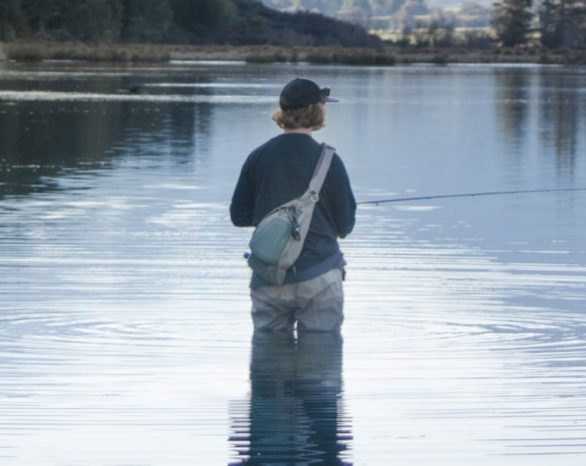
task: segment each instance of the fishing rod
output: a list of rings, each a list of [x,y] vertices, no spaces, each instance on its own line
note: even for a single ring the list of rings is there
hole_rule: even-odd
[[[578,188],[561,188],[541,189],[527,190],[505,191],[478,192],[474,193],[445,194],[441,195],[435,195],[412,197],[395,198],[366,201],[357,202],[357,205],[361,205],[372,204],[377,205],[383,203],[403,202],[425,200],[440,199],[453,198],[474,197],[500,195],[540,193],[557,192],[586,191],[586,187],[580,187]]]

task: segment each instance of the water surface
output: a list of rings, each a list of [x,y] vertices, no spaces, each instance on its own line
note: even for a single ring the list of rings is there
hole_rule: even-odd
[[[328,106],[328,126],[314,136],[335,146],[345,162],[358,200],[483,191],[586,187],[586,69],[577,67],[509,66],[422,66],[371,68],[181,62],[163,66],[120,66],[56,63],[0,64],[0,456],[2,465],[354,464],[359,465],[582,465],[586,460],[586,191],[436,200],[360,207],[355,232],[342,243],[349,263],[343,338],[252,337],[247,288],[249,273],[242,257],[250,231],[231,227],[226,209],[241,165],[250,150],[278,132],[269,118],[281,86],[294,76],[307,76],[330,88],[342,102]]]

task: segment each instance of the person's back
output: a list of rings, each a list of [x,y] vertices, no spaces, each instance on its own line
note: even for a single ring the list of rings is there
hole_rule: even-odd
[[[354,226],[356,205],[345,168],[339,156],[335,154],[321,190],[301,254],[292,268],[288,270],[284,285],[273,286],[254,274],[251,282],[253,306],[252,313],[255,329],[268,329],[289,330],[298,320],[300,330],[338,330],[343,320],[343,304],[342,279],[345,262],[337,241],[350,233]],[[301,195],[307,188],[321,151],[321,145],[312,138],[311,132],[324,126],[324,102],[331,101],[316,84],[309,80],[295,79],[282,90],[280,103],[281,107],[272,117],[285,132],[271,139],[253,151],[246,160],[235,189],[230,208],[232,222],[237,226],[257,226],[264,216],[275,208]]]

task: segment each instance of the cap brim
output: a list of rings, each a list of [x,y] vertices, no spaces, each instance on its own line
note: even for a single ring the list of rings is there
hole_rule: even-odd
[[[325,103],[328,102],[339,102],[339,100],[337,99],[332,98],[328,97],[323,97],[325,98],[322,98],[321,102]]]

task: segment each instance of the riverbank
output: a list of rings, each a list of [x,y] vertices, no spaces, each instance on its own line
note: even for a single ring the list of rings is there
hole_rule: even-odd
[[[17,42],[0,44],[0,59],[8,59],[17,61],[70,60],[105,62],[151,62],[219,60],[226,61],[243,61],[255,63],[288,62],[304,62],[324,64],[381,65],[427,63],[439,64],[460,63],[513,63],[522,64],[539,63],[543,64],[582,65],[586,64],[586,51],[559,49],[553,50],[542,48],[504,48],[498,47],[478,49],[464,48],[406,48],[389,45],[375,48],[323,47],[236,46],[210,45],[201,46],[124,44],[95,45],[63,43],[31,43]]]

